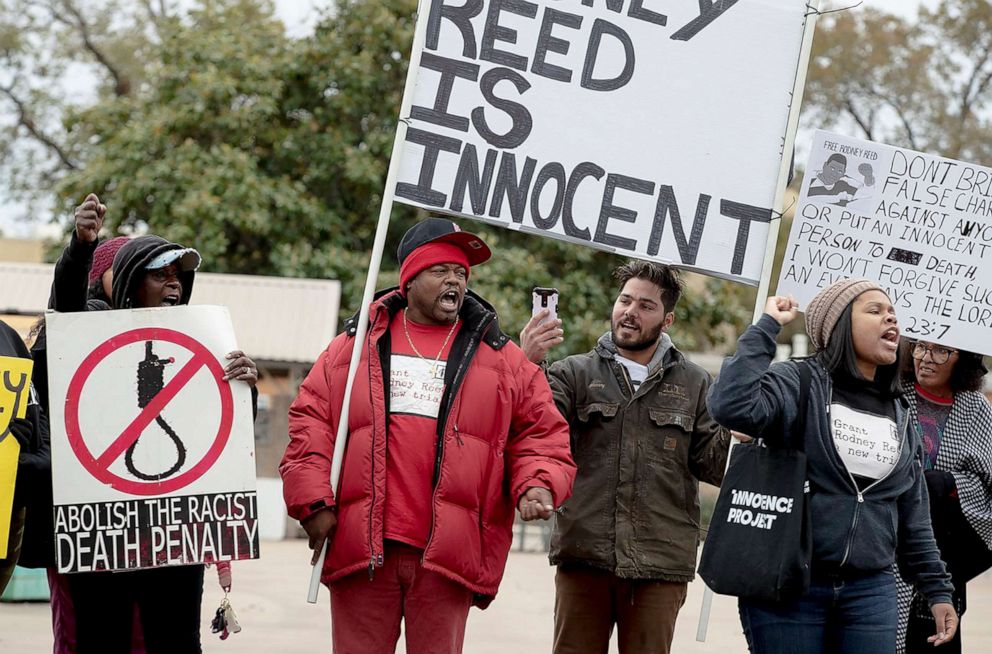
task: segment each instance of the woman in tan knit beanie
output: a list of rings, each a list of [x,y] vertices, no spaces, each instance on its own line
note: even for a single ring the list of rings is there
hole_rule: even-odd
[[[739,338],[737,353],[726,361],[706,400],[711,416],[727,428],[763,438],[768,445],[805,449],[813,541],[810,588],[803,597],[775,602],[739,599],[740,617],[751,653],[810,652],[861,654],[895,651],[897,617],[894,572],[896,564],[927,599],[936,627],[928,642],[939,645],[952,640],[959,620],[951,603],[952,584],[936,546],[924,498],[925,486],[916,455],[920,444],[899,391],[898,360],[899,329],[894,307],[883,289],[870,280],[841,280],[822,290],[806,307],[807,331],[818,352],[808,360],[772,363],[779,330],[798,316],[798,305],[792,297],[769,297],[762,318]],[[799,407],[800,385],[799,366],[809,366],[811,377],[808,406]],[[793,433],[794,425],[805,423],[805,433]]]

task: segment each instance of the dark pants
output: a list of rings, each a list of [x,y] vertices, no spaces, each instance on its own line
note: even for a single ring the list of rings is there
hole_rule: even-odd
[[[202,565],[164,567],[137,571],[81,573],[68,575],[69,590],[75,607],[77,631],[77,654],[127,654],[131,653],[133,612],[136,603],[139,609],[146,650],[150,654],[201,654],[200,627],[204,569]]]
[[[17,509],[15,508],[12,513],[9,526],[8,545],[6,558],[0,559],[0,595],[2,595],[12,576],[19,557],[24,528],[26,512],[24,508]]]
[[[807,595],[798,600],[776,603],[740,599],[739,608],[743,628],[751,654],[777,654],[785,652],[801,652],[805,654],[876,654],[895,651],[897,616],[895,580],[891,570],[861,575],[814,577]]]
[[[623,654],[667,654],[670,650],[677,615],[686,598],[687,584],[683,582],[621,579],[609,572],[583,567],[559,567],[556,574],[556,590],[554,640],[554,654],[607,654],[614,623],[617,627],[619,652]]]

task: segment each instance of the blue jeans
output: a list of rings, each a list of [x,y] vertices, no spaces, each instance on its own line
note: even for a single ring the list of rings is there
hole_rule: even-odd
[[[889,654],[895,651],[897,615],[895,580],[891,569],[867,574],[814,575],[807,595],[794,601],[780,603],[746,600],[739,600],[740,617],[751,654]]]

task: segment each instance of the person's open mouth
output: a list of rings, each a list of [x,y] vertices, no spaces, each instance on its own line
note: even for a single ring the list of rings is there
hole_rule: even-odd
[[[457,311],[459,306],[460,296],[458,292],[453,290],[446,291],[439,296],[438,300],[438,304],[443,311]]]
[[[169,294],[164,296],[161,303],[161,306],[178,306],[180,299],[180,294]]]
[[[898,327],[891,327],[883,333],[881,338],[888,348],[892,349],[893,351],[898,349],[899,339],[899,331]]]

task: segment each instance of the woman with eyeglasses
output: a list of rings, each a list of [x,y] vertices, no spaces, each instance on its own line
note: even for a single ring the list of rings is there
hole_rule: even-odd
[[[911,423],[920,435],[924,473],[929,493],[931,519],[936,540],[955,587],[953,598],[959,617],[966,611],[965,583],[992,565],[992,411],[992,407],[980,391],[986,371],[981,355],[923,341],[905,341],[901,380],[909,404]],[[897,585],[899,618],[898,652],[914,653],[933,650],[926,641],[933,624],[926,603],[913,586],[900,578]],[[958,636],[943,648],[944,653],[962,651],[960,626]]]

